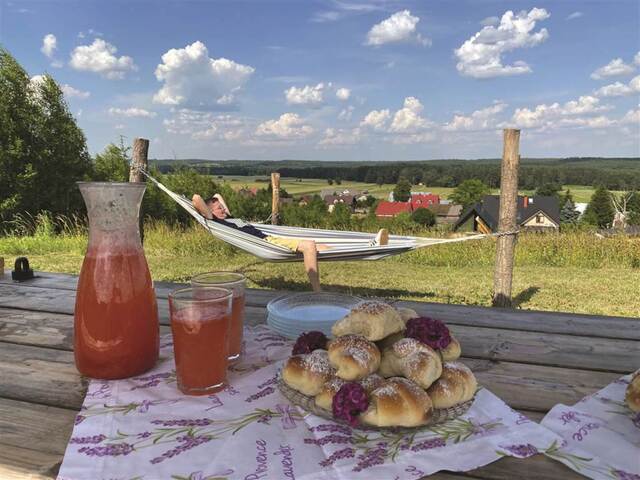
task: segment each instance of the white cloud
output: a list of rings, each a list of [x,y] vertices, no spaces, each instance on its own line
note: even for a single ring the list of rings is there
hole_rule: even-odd
[[[600,105],[600,100],[594,96],[582,96],[577,100],[568,101],[563,106],[558,103],[537,105],[533,110],[526,108],[520,108],[515,111],[510,122],[502,126],[514,126],[517,128],[550,128],[557,126],[567,126],[576,125],[595,126],[604,124],[603,117],[598,120],[593,118],[573,119],[569,117],[575,117],[579,115],[587,115],[610,109],[610,107],[605,105]]]
[[[391,116],[390,111],[391,110],[386,109],[382,110],[374,110],[368,113],[361,122],[360,125],[362,127],[368,127],[374,130],[379,131],[386,129],[386,125]]]
[[[61,85],[61,89],[67,98],[71,98],[86,99],[90,96],[90,92],[77,89],[67,84]]]
[[[330,84],[319,83],[315,86],[307,85],[303,87],[297,87],[293,86],[284,91],[286,102],[291,105],[318,105],[324,102],[324,89],[331,86]]]
[[[343,87],[336,90],[336,96],[339,100],[346,101],[350,98],[351,93],[350,89],[346,88]]]
[[[85,99],[91,96],[89,92],[79,90],[67,84],[59,84],[59,86],[64,95],[69,99],[72,98]],[[45,75],[35,75],[30,78],[30,82],[31,86],[35,88],[45,80]]]
[[[616,82],[612,84],[606,85],[596,90],[594,94],[601,97],[611,97],[626,96],[631,95],[635,93],[640,93],[640,75],[639,75],[630,80],[630,82],[626,85],[620,82]]]
[[[115,126],[114,124],[114,129],[119,130],[123,130],[125,127],[125,125],[121,124],[116,124]]]
[[[397,111],[394,115],[393,120],[389,128],[389,132],[402,133],[414,133],[430,126],[432,124],[428,120],[420,116],[420,114],[423,110],[423,106],[417,98],[413,97],[405,97],[403,108]]]
[[[336,1],[332,3],[335,10],[327,10],[314,13],[310,20],[313,22],[320,23],[337,21],[350,15],[357,14],[366,13],[383,9],[382,6],[369,3],[358,3],[342,1]]]
[[[43,37],[43,43],[41,48],[41,52],[47,57],[51,59],[57,49],[57,40],[55,35],[49,33]]]
[[[362,137],[360,128],[346,129],[342,129],[326,128],[323,139],[318,142],[318,145],[323,146],[338,146],[353,145],[359,143]]]
[[[91,45],[85,45],[76,47],[71,54],[70,66],[77,70],[97,73],[106,78],[111,79],[123,79],[127,73],[138,69],[131,57],[127,56],[116,57],[117,48],[111,44],[97,37]]]
[[[545,41],[549,35],[547,30],[543,28],[536,32],[532,32],[537,22],[547,19],[551,15],[544,9],[534,8],[528,12],[524,11],[514,14],[511,10],[504,13],[498,26],[486,26],[462,44],[454,53],[458,59],[457,70],[463,75],[478,78],[488,78],[500,76],[518,75],[532,72],[530,66],[523,61],[519,60],[510,65],[503,65],[503,54],[520,48],[533,47]]]
[[[583,12],[577,11],[575,11],[567,16],[566,19],[567,20],[572,20],[577,19],[583,16],[584,15]]]
[[[353,113],[355,108],[354,107],[350,105],[339,112],[338,117],[339,120],[347,121],[351,120]]]
[[[183,48],[171,49],[162,55],[162,63],[157,66],[155,73],[157,80],[165,83],[153,97],[154,102],[167,105],[178,105],[193,108],[208,108],[223,104],[230,99],[227,95],[237,92],[248,80],[255,71],[253,67],[240,64],[225,58],[214,59],[209,57],[208,49],[202,42],[198,41]]]
[[[305,138],[312,134],[315,130],[309,125],[305,124],[304,120],[297,114],[293,113],[284,113],[276,120],[269,120],[259,124],[255,131],[256,135],[261,136],[271,137],[284,140],[300,138]]]
[[[416,133],[408,135],[397,136],[392,139],[392,143],[397,144],[412,144],[427,143],[432,141],[436,139],[436,134],[433,132],[423,132],[421,133]]]
[[[124,109],[112,107],[108,109],[108,113],[113,116],[118,116],[131,118],[132,117],[154,118],[157,114],[155,112],[149,111],[145,109],[134,107]]]
[[[485,18],[479,23],[483,26],[494,26],[498,24],[500,20],[501,19],[497,16],[490,16]]]
[[[634,57],[634,64],[640,66],[640,50]]]
[[[503,111],[507,106],[507,104],[502,102],[496,102],[491,106],[472,112],[470,116],[457,115],[448,123],[443,126],[443,129],[449,131],[458,131],[463,130],[467,131],[478,130],[485,130],[493,128],[496,128],[496,116]]]
[[[639,104],[639,108],[635,110],[630,110],[624,115],[620,121],[621,123],[626,124],[631,124],[636,123],[640,124],[640,106]]]
[[[612,60],[606,65],[599,68],[591,74],[591,78],[597,80],[607,77],[616,76],[627,75],[633,72],[635,69],[632,65],[626,64],[624,62],[621,58],[617,58]]]
[[[409,42],[414,41],[425,46],[432,44],[430,40],[421,36],[416,30],[416,26],[420,20],[418,16],[413,16],[409,10],[403,10],[395,13],[386,19],[379,23],[374,25],[367,34],[366,45],[377,46],[390,43]]]

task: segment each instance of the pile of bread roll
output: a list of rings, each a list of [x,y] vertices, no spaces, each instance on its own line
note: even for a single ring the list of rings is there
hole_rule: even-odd
[[[358,397],[366,393],[366,405],[353,413],[358,417],[350,417],[349,422],[379,427],[414,427],[428,424],[434,409],[445,409],[474,398],[478,384],[471,370],[457,360],[461,353],[460,345],[441,322],[419,316],[414,310],[395,307],[379,301],[364,301],[354,307],[348,315],[334,324],[332,328],[333,339],[329,340],[318,332],[313,332],[311,345],[304,343],[304,333],[298,340],[292,356],[285,362],[282,372],[283,381],[291,388],[307,396],[314,397],[317,406],[330,411],[336,416],[343,410],[334,404],[339,398],[341,402],[350,395]],[[440,348],[433,348],[422,341],[404,335],[416,330],[412,327],[433,324],[445,332],[447,345],[438,344]],[[317,339],[324,337],[324,342]]]

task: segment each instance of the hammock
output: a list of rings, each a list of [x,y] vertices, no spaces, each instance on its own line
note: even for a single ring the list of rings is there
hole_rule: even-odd
[[[388,244],[371,246],[371,242],[375,239],[375,234],[367,233],[293,227],[244,222],[240,220],[227,219],[238,226],[251,225],[266,235],[304,240],[313,240],[317,243],[327,245],[329,249],[318,251],[318,259],[323,261],[376,260],[410,251],[419,248],[447,243],[460,242],[482,238],[490,235],[479,235],[450,239],[390,235]],[[302,260],[302,254],[272,243],[245,232],[206,218],[197,211],[186,197],[176,194],[140,168],[142,173],[190,214],[215,237],[266,261],[277,262],[298,261]]]

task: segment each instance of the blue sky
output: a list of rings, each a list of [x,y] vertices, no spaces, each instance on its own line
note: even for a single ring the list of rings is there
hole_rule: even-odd
[[[127,143],[137,136],[151,139],[150,155],[157,158],[383,160],[496,157],[501,155],[501,128],[522,128],[521,153],[525,156],[640,156],[640,5],[636,0],[527,2],[469,1],[251,1],[119,1],[1,1],[0,6],[0,41],[35,78],[48,71],[63,86],[71,109],[84,131],[92,154],[124,135]]]

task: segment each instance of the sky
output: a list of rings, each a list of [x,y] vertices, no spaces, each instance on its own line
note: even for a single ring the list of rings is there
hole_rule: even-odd
[[[365,160],[412,160],[446,158],[498,158],[502,152],[502,128],[521,128],[521,155],[528,157],[603,156],[640,156],[640,4],[637,0],[577,1],[355,1],[348,0],[232,1],[0,1],[0,44],[15,56],[36,83],[47,72],[63,87],[70,109],[86,136],[90,153],[99,153],[111,142],[131,143],[134,137],[150,138],[150,158]]]

